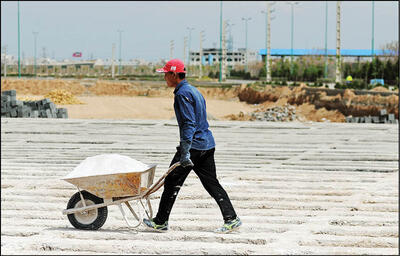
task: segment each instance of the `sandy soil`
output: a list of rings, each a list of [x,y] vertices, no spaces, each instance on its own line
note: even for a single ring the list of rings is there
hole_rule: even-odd
[[[175,117],[173,106],[173,97],[156,97],[134,96],[90,96],[84,97],[75,97],[86,104],[64,105],[57,105],[57,108],[67,108],[69,118],[76,119],[140,119],[167,120]],[[222,100],[206,98],[208,119],[228,120],[227,115],[240,113],[240,111],[247,112],[254,111],[255,106],[236,100]],[[23,99],[29,98],[33,100],[44,98],[40,96],[24,95],[17,97]]]

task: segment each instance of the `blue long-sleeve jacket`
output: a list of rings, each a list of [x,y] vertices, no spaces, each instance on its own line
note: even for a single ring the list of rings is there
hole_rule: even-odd
[[[174,99],[174,107],[175,113],[179,127],[180,135],[180,141],[191,142],[191,148],[199,150],[208,150],[215,147],[215,142],[212,133],[209,129],[209,125],[207,121],[206,104],[205,99],[199,91],[185,80],[182,80],[176,87],[174,91],[175,96]]]

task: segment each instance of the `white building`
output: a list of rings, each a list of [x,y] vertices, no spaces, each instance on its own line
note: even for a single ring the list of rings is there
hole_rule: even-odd
[[[241,65],[246,65],[246,48],[240,48],[236,51],[227,51],[226,61],[228,66],[233,66],[238,64]],[[203,48],[203,56],[202,65],[211,65],[215,63],[219,63],[221,59],[221,52],[220,48]],[[200,52],[190,52],[190,65],[200,65]],[[248,63],[257,60],[257,51],[248,50],[247,55],[248,60],[247,61]]]

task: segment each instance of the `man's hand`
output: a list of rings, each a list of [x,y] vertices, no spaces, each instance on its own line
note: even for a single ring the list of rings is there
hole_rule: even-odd
[[[191,142],[189,141],[181,141],[180,144],[180,154],[181,152],[180,161],[181,165],[183,168],[188,167],[193,167],[194,165],[192,161],[190,159],[190,154],[189,150],[191,145]]]
[[[190,166],[191,167],[195,166],[194,165],[193,162],[189,159],[181,159],[180,162],[182,167],[185,168]]]

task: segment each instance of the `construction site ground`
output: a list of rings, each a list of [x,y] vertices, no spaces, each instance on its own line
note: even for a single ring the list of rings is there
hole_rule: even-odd
[[[307,87],[303,84],[297,87],[281,86],[273,86],[269,85],[256,89],[243,83],[241,86],[228,87],[202,86],[197,87],[207,100],[208,119],[227,120],[237,120],[241,121],[254,120],[252,114],[256,112],[263,112],[271,108],[291,105],[296,108],[296,120],[301,121],[326,122],[345,122],[345,116],[378,116],[381,109],[386,109],[388,113],[393,113],[398,120],[398,106],[399,102],[398,91],[390,92],[381,86],[369,91],[356,92],[352,90],[321,90]],[[69,118],[120,119],[167,119],[174,118],[173,103],[173,88],[167,88],[164,81],[114,81],[77,79],[71,80],[56,79],[52,80],[34,79],[9,79],[2,79],[1,90],[17,90],[17,99],[24,100],[36,100],[45,98],[50,98],[59,108],[67,108]]]
[[[126,155],[146,163],[157,163],[155,181],[166,171],[175,151],[179,138],[179,131],[175,120],[45,119],[1,118],[1,254],[28,254],[35,255],[58,254],[185,254],[262,254],[399,255],[399,222],[398,124],[360,124],[352,123],[290,122],[210,121],[210,128],[214,134],[217,146],[215,155],[218,179],[227,191],[243,224],[238,232],[229,234],[217,234],[212,231],[222,225],[222,216],[216,203],[207,193],[194,173],[190,174],[181,189],[169,220],[170,230],[166,233],[147,233],[142,226],[137,230],[129,230],[117,206],[110,206],[108,218],[103,227],[96,231],[83,231],[73,228],[65,215],[61,214],[71,196],[77,191],[75,187],[60,179],[87,157],[105,153],[116,153]],[[162,189],[153,195],[153,207],[157,210]]]

